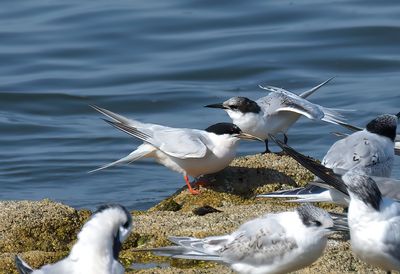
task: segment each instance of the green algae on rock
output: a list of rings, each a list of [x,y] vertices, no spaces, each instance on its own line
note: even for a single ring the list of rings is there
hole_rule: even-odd
[[[147,211],[132,211],[134,224],[133,231],[123,245],[119,260],[126,266],[127,273],[233,273],[228,267],[213,263],[172,259],[154,256],[151,252],[135,252],[135,248],[148,248],[169,245],[168,235],[202,237],[230,233],[243,223],[266,213],[291,210],[296,204],[267,199],[254,199],[256,194],[305,184],[314,177],[289,157],[272,154],[240,157],[234,160],[228,168],[216,174],[205,176],[209,182],[208,188],[201,188],[201,195],[191,195],[185,187]],[[38,201],[0,202],[0,217],[2,221],[0,225],[0,274],[17,273],[14,264],[14,254],[19,253],[34,267],[53,262],[67,256],[79,230],[90,215],[89,210],[77,210],[62,204],[46,200]],[[366,265],[352,255],[348,243],[335,238],[329,241],[327,249],[322,258],[310,266],[295,273],[349,273],[354,272],[367,273],[379,273],[378,269]],[[206,205],[212,206],[223,212],[198,216],[192,213],[193,209]],[[338,207],[330,205],[324,205],[328,210],[341,211]],[[131,264],[138,265],[131,269]]]

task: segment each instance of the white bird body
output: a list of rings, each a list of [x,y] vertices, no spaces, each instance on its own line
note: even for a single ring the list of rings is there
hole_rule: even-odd
[[[233,97],[222,103],[208,105],[205,107],[216,108],[220,108],[225,110],[232,120],[234,124],[238,125],[244,132],[265,140],[266,144],[266,152],[269,152],[268,145],[269,134],[275,135],[282,132],[287,140],[286,134],[289,129],[302,115],[312,120],[320,120],[335,124],[343,123],[341,115],[334,109],[328,108],[309,102],[306,98],[330,80],[330,79],[302,94],[298,95],[283,89],[270,86],[266,87],[260,87],[271,92],[266,96],[254,101],[244,97]]]
[[[150,152],[144,157],[153,158],[159,163],[174,171],[178,172],[185,176],[197,177],[204,174],[208,174],[217,172],[223,169],[230,164],[230,162],[235,158],[238,138],[232,137],[228,139],[224,136],[213,134],[202,135],[202,131],[198,131],[199,137],[204,143],[207,148],[205,154],[201,157],[189,157],[185,158],[179,157],[174,157],[151,145],[146,143],[140,146],[140,148],[145,148]]]
[[[339,140],[332,145],[323,159],[322,164],[329,168],[339,168],[345,170],[351,170],[358,171],[367,175],[383,177],[390,177],[391,175],[394,159],[394,143],[390,138],[366,131],[365,129],[352,134],[343,139]]]
[[[192,189],[188,180],[188,176],[196,177],[217,172],[228,166],[230,162],[235,158],[238,141],[241,139],[248,139],[257,140],[257,138],[248,134],[243,133],[240,128],[233,124],[229,123],[219,123],[211,126],[204,130],[181,128],[175,128],[159,125],[141,122],[123,117],[110,111],[95,106],[91,106],[114,121],[105,120],[110,124],[134,137],[140,139],[145,142],[127,156],[109,164],[107,164],[92,171],[97,171],[103,169],[122,163],[130,163],[141,158],[152,158],[159,163],[174,171],[181,173],[184,177],[189,189],[192,194],[198,194],[198,192]]]
[[[231,234],[220,236],[213,236],[202,239],[187,237],[169,237],[176,246],[149,249],[157,255],[185,259],[208,260],[226,264],[239,273],[257,274],[268,273],[287,273],[308,266],[320,257],[327,243],[327,235],[331,233],[334,226],[333,221],[327,212],[307,204],[292,212],[285,212],[265,215],[245,223]]]
[[[121,247],[121,243],[127,238],[132,228],[132,220],[128,211],[120,205],[105,205],[98,210],[82,228],[78,235],[78,239],[72,248],[70,254],[64,259],[53,264],[46,265],[37,270],[32,270],[21,258],[17,257],[16,260],[17,266],[20,273],[45,274],[121,274],[125,273],[125,269],[118,260],[118,255]]]
[[[337,183],[346,187],[350,197],[349,209],[347,218],[350,231],[351,247],[354,253],[362,260],[370,264],[381,268],[387,271],[396,270],[400,270],[400,203],[392,199],[383,197],[376,183],[370,176],[364,175],[349,171]]]
[[[397,251],[400,250],[400,204],[396,201],[387,198],[383,198],[379,212],[367,205],[362,201],[356,198],[350,192],[351,201],[349,206],[348,217],[350,232],[351,247],[355,254],[364,261],[386,270],[400,270],[400,255],[398,252],[395,257],[390,253],[385,250],[396,247]],[[385,242],[386,235],[390,234],[393,229],[397,229],[397,239],[390,240]],[[388,246],[386,248],[383,243]]]
[[[342,176],[346,171],[351,171],[376,177],[379,177],[379,187],[384,195],[393,198],[400,198],[399,193],[400,185],[398,180],[390,179],[391,174],[394,162],[394,142],[396,135],[398,116],[386,114],[379,116],[368,123],[366,129],[355,132],[342,139],[335,142],[328,151],[322,161],[322,165],[335,171],[339,169]],[[324,186],[317,177],[314,182],[307,186],[293,190],[281,191],[260,195],[258,197],[281,198],[298,198],[293,202],[333,202],[342,205],[347,206],[349,201],[349,197],[334,189]],[[290,152],[303,158],[303,162],[310,161],[305,157],[299,156],[300,154],[286,145],[278,141],[278,143],[284,150],[289,149]]]

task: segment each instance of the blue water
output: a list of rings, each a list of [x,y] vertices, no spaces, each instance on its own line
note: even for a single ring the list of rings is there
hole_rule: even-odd
[[[135,148],[139,143],[100,120],[100,115],[87,105],[96,104],[138,120],[180,127],[204,128],[216,122],[229,120],[224,112],[201,107],[207,104],[219,102],[233,96],[242,95],[255,99],[266,94],[256,85],[269,84],[300,92],[333,76],[337,76],[331,83],[312,96],[311,100],[324,106],[356,109],[360,111],[349,114],[349,121],[361,126],[379,113],[397,113],[400,109],[400,22],[400,6],[397,1],[332,1],[318,0],[300,1],[186,1],[182,0],[162,1],[83,1],[71,0],[64,3],[57,1],[3,1],[0,16],[0,199],[41,199],[46,197],[78,207],[92,208],[102,202],[119,202],[134,210],[148,208],[184,184],[182,177],[151,161],[144,161],[93,174],[86,172],[103,164],[120,158]],[[321,158],[336,138],[328,133],[339,129],[334,126],[302,119],[289,132],[289,143],[304,153]],[[249,154],[263,151],[263,144],[253,142],[240,145],[239,154]],[[400,160],[396,159],[394,176],[400,177]]]

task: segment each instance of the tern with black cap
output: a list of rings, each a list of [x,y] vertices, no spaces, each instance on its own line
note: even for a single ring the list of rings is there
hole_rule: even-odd
[[[264,140],[266,148],[265,153],[269,153],[268,142],[268,134],[284,133],[284,144],[288,139],[286,134],[288,130],[302,115],[313,120],[320,120],[331,123],[336,124],[343,122],[343,117],[339,113],[339,109],[328,108],[309,102],[306,98],[334,78],[330,78],[317,86],[299,95],[293,93],[283,89],[270,86],[265,87],[259,86],[271,93],[255,101],[245,97],[233,97],[221,103],[204,106],[210,108],[219,108],[225,110],[232,120],[234,124],[238,125],[243,131]]]
[[[334,143],[328,151],[322,161],[322,165],[329,169],[334,170],[337,174],[341,175],[350,170],[366,175],[380,177],[379,181],[382,182],[382,189],[391,189],[397,185],[397,180],[392,180],[381,178],[391,176],[394,160],[394,149],[398,119],[398,115],[384,114],[377,117],[369,122],[364,130],[358,131]],[[334,190],[327,189],[317,185],[318,177],[315,182],[306,186],[292,190],[286,190],[265,194],[259,195],[259,197],[274,198],[297,198],[299,202],[335,202],[347,206],[348,199]],[[270,136],[274,140],[290,155],[298,153],[283,143]],[[289,153],[291,149],[294,153]]]
[[[189,190],[192,194],[198,194],[199,192],[191,187],[188,176],[196,178],[202,175],[218,172],[228,166],[235,156],[237,144],[240,139],[264,141],[249,134],[243,133],[239,127],[231,123],[218,123],[211,126],[204,130],[184,128],[175,128],[154,124],[146,123],[142,123],[136,120],[129,119],[105,109],[94,106],[92,107],[112,120],[104,120],[120,130],[130,135],[143,141],[143,144],[127,156],[109,164],[103,166],[92,171],[96,171],[123,163],[130,163],[141,158],[153,158],[159,163],[174,171],[181,173],[183,175]]]

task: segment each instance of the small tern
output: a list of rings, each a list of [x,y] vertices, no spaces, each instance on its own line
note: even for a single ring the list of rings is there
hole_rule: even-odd
[[[303,268],[311,264],[320,257],[326,246],[327,236],[333,232],[347,230],[340,227],[336,227],[330,215],[324,210],[305,203],[293,211],[270,214],[254,219],[243,224],[233,233],[221,236],[213,236],[201,239],[189,237],[169,237],[170,241],[177,245],[150,249],[141,249],[136,251],[151,251],[160,256],[166,256],[174,258],[213,261],[229,265],[235,272],[256,274],[267,273],[286,273]]]
[[[388,114],[384,114],[377,117],[368,123],[364,130],[355,132],[347,137],[336,142],[330,148],[322,161],[323,165],[330,168],[338,168],[346,170],[357,169],[361,172],[373,176],[390,177],[393,165],[394,157],[394,143],[396,136],[397,125],[399,116]]]
[[[122,163],[130,163],[141,158],[153,158],[159,163],[174,171],[181,173],[184,177],[190,193],[195,194],[200,193],[191,187],[188,176],[196,178],[202,175],[218,172],[228,166],[235,156],[237,144],[240,139],[264,141],[249,134],[243,133],[239,127],[231,123],[220,123],[212,125],[205,130],[201,130],[184,128],[173,128],[160,125],[145,123],[130,119],[124,117],[102,108],[95,106],[91,106],[96,110],[113,120],[104,120],[118,129],[145,142],[135,150],[125,157],[94,170],[92,172],[107,168]]]
[[[394,200],[383,196],[377,184],[370,176],[351,170],[346,173],[340,178],[327,173],[321,174],[321,178],[325,183],[349,196],[350,200],[347,218],[350,232],[350,241],[352,251],[362,260],[372,265],[383,269],[390,273],[391,270],[400,270],[400,204],[398,200]]]
[[[118,260],[119,253],[121,249],[122,242],[124,242],[132,229],[132,219],[130,213],[121,205],[112,204],[110,205],[104,205],[99,208],[85,224],[79,233],[77,242],[73,246],[69,256],[62,260],[53,264],[46,265],[35,271],[17,255],[15,259],[17,268],[20,274],[79,274],[83,273],[88,274],[120,274],[125,273],[124,268]]]
[[[348,124],[349,123],[338,123],[342,126],[354,132],[361,131],[365,130],[363,128]],[[395,138],[395,146],[394,151],[395,149],[395,155],[396,155],[400,156],[400,134],[397,134]],[[347,134],[341,133],[335,132],[334,134],[340,137],[345,137],[349,135]],[[400,112],[395,115],[400,119]]]
[[[331,202],[342,205],[347,207],[349,203],[350,198],[344,187],[339,192],[340,184],[335,188],[324,182],[333,177],[337,180],[342,180],[342,176],[348,171],[337,168],[327,168],[316,161],[298,152],[289,146],[271,136],[272,139],[290,156],[316,176],[315,181],[309,183],[308,187],[302,187],[289,190],[284,190],[271,193],[258,195],[258,197],[277,198],[297,198],[297,200],[288,200],[291,202]],[[383,196],[395,200],[400,200],[400,180],[386,177],[371,176],[377,185],[380,191]]]
[[[328,151],[322,161],[322,165],[328,168],[334,169],[337,173],[343,174],[349,170],[352,170],[372,176],[383,177],[390,177],[392,171],[394,159],[394,142],[396,135],[398,117],[394,115],[386,114],[379,116],[368,123],[365,130],[355,132],[345,138],[334,143]],[[332,191],[327,190],[315,185],[309,185],[305,187],[287,191],[282,191],[261,195],[259,197],[280,198],[298,198],[297,202],[316,202],[321,201],[338,203],[343,205],[347,205],[348,201],[342,199],[342,195]],[[286,144],[274,139],[281,147]]]
[[[225,110],[232,120],[237,125],[245,132],[265,140],[266,149],[264,153],[269,153],[268,142],[268,134],[284,133],[284,141],[286,144],[288,139],[286,133],[291,126],[299,119],[301,115],[313,120],[320,120],[335,124],[343,123],[343,117],[338,113],[339,109],[326,108],[310,102],[306,100],[306,98],[334,78],[330,78],[317,86],[299,95],[293,93],[283,89],[270,86],[265,87],[261,86],[259,87],[271,92],[266,96],[254,101],[245,97],[233,97],[222,103],[212,104],[204,106],[210,108],[219,108]]]

